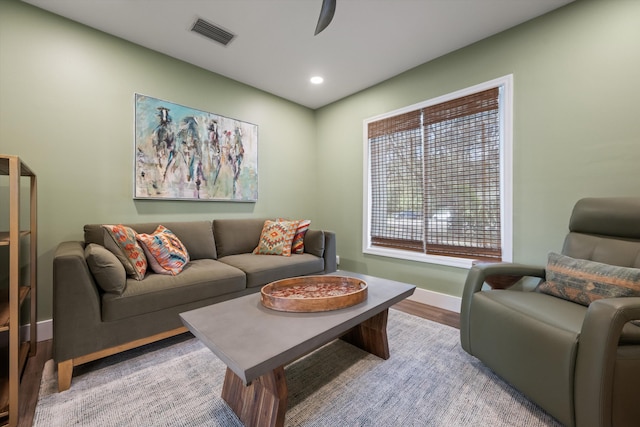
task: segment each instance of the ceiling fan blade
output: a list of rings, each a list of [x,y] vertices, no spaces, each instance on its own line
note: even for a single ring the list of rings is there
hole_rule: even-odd
[[[318,34],[322,31],[329,25],[333,18],[335,12],[336,4],[336,0],[323,0],[323,1],[319,18],[314,35]]]

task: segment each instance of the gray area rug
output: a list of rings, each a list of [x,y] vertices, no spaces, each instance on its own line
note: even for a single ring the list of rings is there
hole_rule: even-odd
[[[286,418],[286,426],[532,426],[561,426],[555,420],[461,349],[458,330],[392,309],[389,314],[388,332],[391,358],[385,361],[339,340],[333,342],[289,365],[285,369],[289,392],[289,402]],[[238,426],[242,425],[220,396],[226,366],[196,339],[187,334],[75,368],[71,389],[58,394],[54,363],[50,360],[46,363],[33,425],[38,427],[79,426]]]

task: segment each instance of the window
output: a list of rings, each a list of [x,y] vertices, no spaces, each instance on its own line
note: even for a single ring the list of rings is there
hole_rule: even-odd
[[[364,253],[465,267],[473,260],[511,261],[511,120],[512,76],[508,76],[364,121],[366,156]]]

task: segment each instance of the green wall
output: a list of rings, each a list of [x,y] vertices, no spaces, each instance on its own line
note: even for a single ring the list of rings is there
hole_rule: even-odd
[[[253,217],[284,216],[310,218],[317,228],[322,226],[317,215],[315,144],[315,118],[312,110],[62,18],[15,0],[0,0],[0,152],[19,156],[38,174],[39,212],[39,319],[52,318],[52,259],[55,248],[60,241],[83,239],[82,226],[87,223],[206,219],[229,217]],[[134,96],[137,92],[259,125],[259,199],[257,203],[163,201],[134,201],[132,181],[134,121]]]
[[[635,100],[639,99],[640,39],[640,3],[636,0],[579,0],[559,10],[418,67],[371,88],[314,111],[13,0],[0,0],[0,153],[20,155],[39,175],[39,319],[51,318],[51,271],[53,252],[59,241],[82,238],[82,225],[91,222],[122,222],[278,215],[309,218],[319,227],[337,231],[341,268],[412,282],[424,288],[459,297],[467,270],[362,254],[363,149],[362,120],[507,74],[514,74],[514,261],[544,264],[548,251],[560,249],[571,209],[577,199],[588,196],[640,196],[640,109]],[[249,203],[136,201],[132,200],[133,126],[133,94],[137,92],[259,124],[259,202]]]
[[[413,69],[389,80],[317,111],[319,175],[323,176],[320,197],[326,203],[319,205],[318,215],[338,233],[341,268],[413,283],[421,287],[460,297],[467,270],[362,254],[363,172],[363,119],[410,105],[509,74],[514,75],[513,234],[513,261],[545,265],[548,251],[560,251],[573,204],[580,198],[594,196],[640,196],[640,85],[638,80],[640,76],[640,3],[636,0],[579,0],[561,9]],[[328,170],[338,170],[340,174],[329,174]]]

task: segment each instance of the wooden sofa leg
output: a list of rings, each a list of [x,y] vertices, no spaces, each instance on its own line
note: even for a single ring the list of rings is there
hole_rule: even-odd
[[[73,371],[73,360],[71,359],[58,363],[58,391],[61,392],[69,389],[71,384],[72,377]]]

